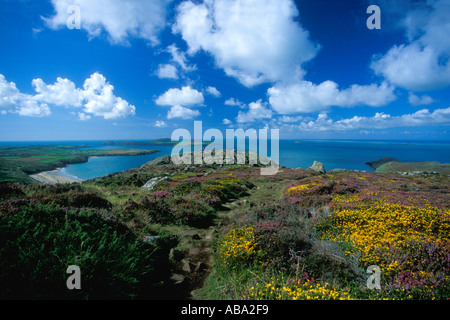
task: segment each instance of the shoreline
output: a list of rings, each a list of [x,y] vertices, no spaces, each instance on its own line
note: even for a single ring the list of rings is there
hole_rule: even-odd
[[[36,181],[46,185],[50,185],[70,183],[79,183],[84,181],[84,180],[73,175],[65,173],[65,169],[67,166],[63,167],[58,167],[54,169],[40,172],[33,174],[28,174],[28,177]],[[94,158],[106,157],[117,156],[138,156],[152,154],[160,152],[160,150],[155,150],[151,149],[147,150],[142,149],[126,149],[126,152],[134,152],[139,151],[139,153],[129,155],[125,153],[121,152],[118,154],[111,154],[91,155],[87,156],[83,161],[72,163],[67,164],[69,165],[74,164],[85,163],[89,162],[89,159]]]
[[[29,177],[43,184],[48,185],[62,184],[69,183],[78,183],[83,181],[81,179],[77,180],[60,174],[61,167],[50,171],[46,171],[35,174],[29,175]]]

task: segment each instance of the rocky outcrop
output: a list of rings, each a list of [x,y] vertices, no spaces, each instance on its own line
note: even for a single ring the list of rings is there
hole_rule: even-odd
[[[250,160],[253,156],[256,160],[256,164],[253,164],[253,166],[260,167],[267,167],[273,165],[274,161],[263,157],[251,152],[246,152],[242,153],[235,150],[233,154],[229,155],[226,150],[214,150],[211,155],[212,158],[206,159],[207,155],[202,150],[191,152],[184,154],[188,159],[187,163],[181,163],[186,167],[184,168],[187,172],[192,166],[209,167],[213,166],[207,163],[213,163],[217,165],[221,163],[225,165],[228,162],[232,162],[232,164],[241,164],[246,165],[250,164]],[[167,156],[160,157],[154,160],[148,162],[141,167],[143,168],[156,166],[163,165],[175,165],[170,155],[165,155]],[[215,158],[215,152],[222,151],[222,160]],[[198,158],[202,158],[202,163],[200,164],[195,161]],[[227,156],[230,156],[230,160],[227,161]]]
[[[311,170],[321,173],[326,173],[324,166],[321,162],[316,161],[315,160],[313,164],[310,168]]]

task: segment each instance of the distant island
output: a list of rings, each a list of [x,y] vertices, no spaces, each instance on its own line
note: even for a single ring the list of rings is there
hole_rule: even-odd
[[[131,149],[79,149],[89,147],[85,145],[72,146],[66,145],[33,145],[35,146],[17,147],[8,146],[4,147],[0,147],[0,180],[28,184],[37,182],[28,176],[46,171],[50,171],[64,167],[70,164],[83,163],[88,161],[89,157],[96,156],[133,156],[153,154],[161,150]]]
[[[102,145],[109,145],[130,146],[174,146],[180,143],[180,141],[173,141],[169,138],[160,138],[162,139],[157,139],[146,141],[111,141],[103,142]],[[194,145],[207,145],[211,143],[209,142],[197,141],[193,141]]]

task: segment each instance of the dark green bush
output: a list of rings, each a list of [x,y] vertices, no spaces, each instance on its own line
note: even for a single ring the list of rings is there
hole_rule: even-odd
[[[158,297],[158,285],[167,275],[167,250],[154,244],[141,242],[123,225],[110,218],[105,212],[89,210],[69,210],[53,205],[43,205],[39,203],[29,203],[13,214],[3,214],[0,219],[0,299],[120,299]],[[69,276],[66,272],[68,265],[78,265],[81,270],[81,290],[68,290],[65,282]]]
[[[101,209],[109,209],[113,206],[109,202],[101,197],[97,192],[91,191],[87,191],[83,192],[78,192],[57,193],[41,198],[41,202],[45,204],[51,203],[66,207],[77,207],[81,208],[85,207]]]

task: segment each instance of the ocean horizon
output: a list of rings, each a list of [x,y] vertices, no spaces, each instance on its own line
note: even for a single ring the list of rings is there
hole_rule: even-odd
[[[391,157],[403,162],[417,162],[434,161],[442,163],[450,163],[450,141],[442,140],[389,140],[311,139],[287,139],[279,141],[279,164],[289,168],[307,168],[315,161],[322,162],[326,170],[339,169],[355,170],[373,172],[374,170],[365,163],[375,161],[385,157]],[[161,151],[148,155],[134,156],[90,157],[87,163],[72,164],[60,169],[58,174],[80,181],[87,180],[138,167],[156,158],[171,154],[173,146],[125,145],[102,145],[102,143],[110,140],[82,140],[78,141],[0,141],[0,146],[19,146],[42,145],[65,145],[88,146],[84,148],[107,149],[128,149],[132,148],[147,149],[157,149]],[[148,140],[112,140],[117,142],[122,141],[150,141]],[[246,152],[249,149],[247,141]],[[268,151],[270,157],[270,145]],[[226,144],[224,140],[224,149]]]

